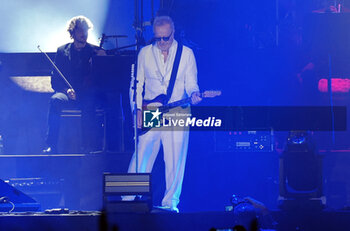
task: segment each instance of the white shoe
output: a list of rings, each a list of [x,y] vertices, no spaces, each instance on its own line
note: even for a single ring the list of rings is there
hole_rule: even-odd
[[[175,207],[163,206],[154,206],[155,209],[158,210],[165,212],[168,212],[179,213],[179,209]]]

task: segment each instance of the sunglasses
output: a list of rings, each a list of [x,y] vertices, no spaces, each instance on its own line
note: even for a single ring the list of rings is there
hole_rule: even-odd
[[[167,37],[154,37],[154,41],[158,41],[156,42],[163,40],[165,42],[169,41],[169,40],[171,37],[173,32]]]

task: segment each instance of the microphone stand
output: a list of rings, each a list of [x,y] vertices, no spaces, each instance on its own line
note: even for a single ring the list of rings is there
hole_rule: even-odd
[[[135,169],[135,173],[138,173],[138,133],[137,116],[138,112],[137,103],[137,82],[138,84],[137,75],[137,61],[134,62],[136,63],[134,64],[132,64],[131,71],[131,76],[134,78],[133,85],[132,89],[134,90],[133,93],[133,100],[134,104],[133,111],[133,115],[134,133],[134,142],[135,156],[136,164]],[[136,59],[137,60],[137,57],[138,52],[136,52]],[[135,67],[136,65],[136,69]]]
[[[141,48],[141,41],[144,41],[142,33],[143,31],[143,9],[141,9],[141,19],[140,21],[139,14],[139,0],[134,0],[135,6],[135,17],[134,26],[136,33],[135,37],[136,39],[136,46],[135,63],[131,70],[134,75],[133,87],[131,88],[135,91],[133,91],[133,99],[134,105],[133,110],[134,132],[134,137],[135,159],[135,163],[136,161],[135,169],[135,173],[138,173],[139,171],[138,167],[139,163],[138,150],[138,133],[137,116],[138,112],[137,101],[137,86],[138,82],[137,77],[138,55]],[[143,0],[141,0],[141,6],[143,6]]]

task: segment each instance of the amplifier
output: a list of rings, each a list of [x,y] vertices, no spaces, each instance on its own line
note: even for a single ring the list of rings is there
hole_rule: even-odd
[[[214,135],[215,139],[215,151],[218,152],[271,152],[274,150],[274,146],[273,131],[216,131]]]

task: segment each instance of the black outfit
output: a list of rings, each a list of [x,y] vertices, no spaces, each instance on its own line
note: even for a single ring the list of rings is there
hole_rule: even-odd
[[[48,117],[47,145],[51,148],[53,152],[57,152],[57,147],[60,124],[60,116],[62,108],[79,108],[82,112],[82,121],[83,147],[85,149],[92,149],[88,146],[94,142],[92,142],[95,118],[95,91],[93,86],[91,68],[91,59],[95,54],[99,47],[87,43],[85,47],[78,51],[74,47],[73,43],[69,43],[58,48],[55,60],[55,63],[62,73],[70,83],[74,89],[76,94],[76,100],[69,99],[67,92],[68,87],[56,71],[54,71],[51,80],[52,87],[55,91],[55,94],[51,97],[50,101]]]

